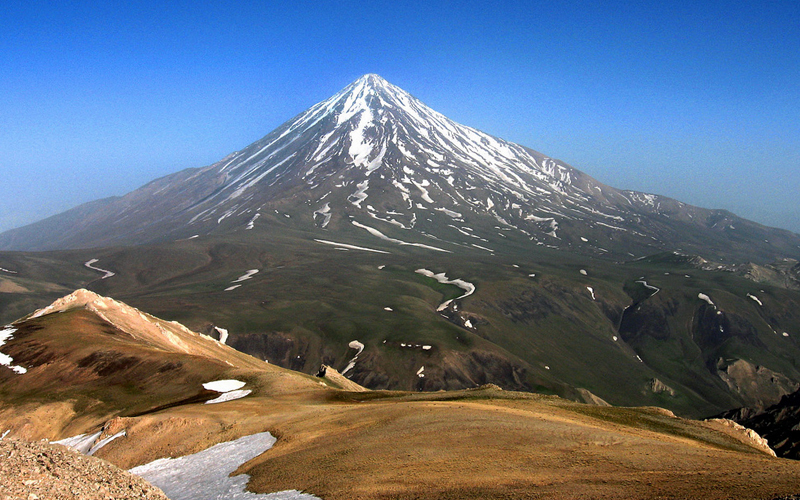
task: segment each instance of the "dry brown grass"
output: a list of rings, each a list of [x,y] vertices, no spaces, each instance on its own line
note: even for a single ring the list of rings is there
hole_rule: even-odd
[[[113,441],[99,455],[127,468],[166,455],[177,456],[250,433],[269,430],[279,438],[275,447],[238,470],[252,475],[249,488],[260,493],[299,488],[328,500],[368,498],[619,498],[706,498],[767,499],[800,492],[800,462],[766,457],[739,439],[698,422],[674,418],[652,409],[597,408],[548,397],[505,394],[503,399],[493,398],[493,391],[465,391],[459,394],[395,395],[368,400],[354,393],[344,398],[328,390],[246,399],[208,407],[192,405],[130,420],[128,439]]]
[[[735,433],[695,421],[679,419],[660,409],[599,407],[570,402],[554,397],[502,391],[498,388],[433,393],[345,392],[326,386],[320,379],[278,368],[216,344],[190,352],[171,352],[113,327],[85,310],[42,317],[25,324],[6,348],[30,368],[27,375],[0,374],[0,431],[10,427],[16,436],[60,438],[96,429],[114,416],[113,428],[125,428],[128,436],[114,440],[97,454],[125,469],[163,457],[195,453],[216,443],[267,430],[279,439],[274,448],[239,468],[252,476],[249,487],[258,493],[300,488],[328,500],[371,498],[463,499],[492,498],[640,498],[769,499],[800,492],[800,462],[767,457]],[[243,399],[212,405],[185,401],[202,393],[201,383],[220,378],[236,378],[246,381],[253,394]]]

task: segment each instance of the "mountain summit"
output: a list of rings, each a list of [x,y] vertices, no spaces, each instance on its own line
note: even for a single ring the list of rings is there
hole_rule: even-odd
[[[0,234],[0,249],[41,250],[147,243],[257,228],[270,218],[308,230],[366,235],[446,251],[466,248],[492,253],[508,243],[542,245],[601,256],[636,257],[666,250],[701,253],[723,260],[771,261],[783,257],[800,257],[800,238],[791,232],[767,228],[720,210],[701,209],[662,196],[619,190],[605,185],[570,166],[532,150],[454,122],[375,74],[366,74],[327,100],[316,104],[256,142],[208,167],[186,170],[158,179],[124,196],[92,202],[37,223]]]

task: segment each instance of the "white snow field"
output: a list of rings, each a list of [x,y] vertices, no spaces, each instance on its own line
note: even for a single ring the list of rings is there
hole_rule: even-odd
[[[172,500],[319,500],[318,497],[295,490],[290,490],[266,494],[257,494],[245,490],[250,477],[246,473],[229,477],[239,466],[269,450],[277,440],[269,432],[263,432],[216,445],[197,453],[177,458],[164,458],[130,469],[131,473],[141,477],[158,487]]]

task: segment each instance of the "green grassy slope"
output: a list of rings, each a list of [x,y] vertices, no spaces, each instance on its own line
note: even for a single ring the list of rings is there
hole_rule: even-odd
[[[313,374],[322,362],[343,370],[356,352],[347,346],[354,339],[367,346],[347,376],[368,387],[413,390],[456,389],[492,382],[510,389],[531,390],[576,397],[576,388],[584,388],[615,405],[661,405],[684,415],[703,416],[742,405],[750,397],[770,397],[783,389],[765,386],[774,371],[785,387],[800,381],[800,351],[793,332],[800,334],[799,293],[759,284],[722,271],[700,271],[687,260],[670,255],[621,263],[535,246],[511,238],[494,254],[475,248],[448,246],[452,254],[387,243],[355,228],[335,235],[320,231],[299,231],[277,218],[250,231],[240,231],[225,237],[202,237],[153,246],[42,253],[0,253],[0,267],[17,271],[0,277],[14,292],[0,293],[0,321],[9,322],[75,288],[86,287],[202,332],[212,333],[214,325],[230,330],[229,344],[272,363]],[[436,311],[438,305],[463,293],[461,289],[415,273],[421,267],[475,284],[476,293],[456,302],[457,310]],[[749,382],[730,369],[740,382],[726,382],[719,373],[737,360],[744,360],[764,375],[751,396],[740,392]],[[341,242],[389,253],[344,249],[314,241],[322,238]],[[117,273],[108,280],[82,264],[96,257],[96,266]],[[710,296],[723,315],[698,298],[699,292]],[[260,270],[250,280],[233,283],[249,269]],[[652,390],[655,378],[672,391]]]

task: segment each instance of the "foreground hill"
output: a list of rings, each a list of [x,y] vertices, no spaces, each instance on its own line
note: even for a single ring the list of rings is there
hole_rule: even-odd
[[[178,323],[163,321],[112,299],[84,290],[78,290],[4,328],[1,350],[7,361],[0,369],[0,417],[15,435],[29,439],[40,439],[86,427],[101,425],[113,418],[144,414],[187,402],[213,400],[219,393],[204,388],[203,384],[217,379],[244,378],[253,386],[275,384],[274,380],[286,377],[286,371],[241,353],[211,338],[191,331]],[[275,391],[291,391],[300,386],[318,385],[311,378],[293,375]]]
[[[99,459],[85,456],[62,447],[42,442],[32,443],[14,439],[0,439],[0,492],[3,498],[40,499],[56,499],[79,498],[86,500],[106,500],[110,498],[117,500],[167,500],[166,496],[159,490],[142,479]]]
[[[173,323],[163,321],[117,301],[80,291],[12,324],[0,351],[11,359],[0,368],[0,429],[10,430],[8,437],[62,438],[97,432],[87,443],[94,454],[126,469],[164,457],[195,453],[217,443],[269,430],[278,440],[274,447],[241,467],[237,472],[251,475],[247,488],[258,493],[298,489],[328,500],[344,498],[709,498],[770,499],[800,492],[800,463],[769,456],[761,445],[746,434],[722,423],[684,420],[658,408],[619,408],[584,405],[555,397],[511,392],[487,385],[475,390],[426,393],[383,391],[349,392],[334,388],[336,377],[316,378],[279,368],[249,357]],[[206,404],[214,395],[202,385],[222,377],[241,380],[252,392],[215,404]]]

